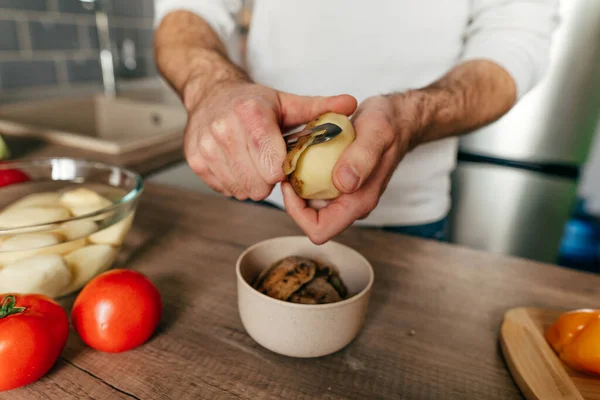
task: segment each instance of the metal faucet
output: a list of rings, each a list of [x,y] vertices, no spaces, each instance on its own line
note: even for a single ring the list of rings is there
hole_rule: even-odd
[[[100,52],[100,59],[105,97],[115,97],[117,92],[116,88],[116,84],[113,52],[111,46],[111,41],[108,17],[110,9],[110,0],[80,0],[85,8],[95,12],[96,26],[99,40]]]

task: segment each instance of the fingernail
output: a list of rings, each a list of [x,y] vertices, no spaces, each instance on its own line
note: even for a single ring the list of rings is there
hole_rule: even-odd
[[[343,165],[338,172],[338,178],[343,188],[350,192],[354,191],[358,187],[359,181],[359,177],[355,170],[351,166],[347,165]]]

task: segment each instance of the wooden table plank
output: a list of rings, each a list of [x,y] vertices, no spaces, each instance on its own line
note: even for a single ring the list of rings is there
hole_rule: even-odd
[[[135,399],[136,397],[121,391],[113,387],[87,372],[71,364],[70,361],[60,358],[49,373],[36,383],[16,390],[0,393],[0,399],[5,400],[9,400],[26,399],[31,400],[64,399]]]
[[[159,287],[164,301],[164,317],[157,333],[150,342],[133,351],[120,354],[105,354],[89,349],[72,333],[63,356],[67,361],[99,380],[85,383],[83,394],[107,385],[141,399],[403,399],[519,399],[521,395],[510,377],[499,350],[498,333],[504,310],[521,305],[552,308],[577,308],[597,305],[600,277],[523,260],[492,255],[456,246],[364,229],[351,229],[336,239],[358,250],[373,263],[376,278],[366,326],[360,336],[344,350],[321,359],[303,360],[279,356],[260,347],[244,331],[237,312],[234,262],[245,247],[271,237],[301,233],[293,222],[284,212],[167,187],[148,186],[134,224],[120,258],[120,263],[147,274]],[[11,394],[12,398],[26,398],[29,393],[42,393],[49,399],[83,398],[74,394],[46,392],[47,382],[68,382],[72,369],[59,367],[41,381]],[[66,308],[73,301],[73,297],[62,300]]]

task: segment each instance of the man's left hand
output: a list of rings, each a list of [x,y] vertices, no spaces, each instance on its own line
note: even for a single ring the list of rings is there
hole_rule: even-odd
[[[361,104],[353,117],[353,123],[356,133],[355,141],[345,150],[333,170],[332,179],[335,186],[342,194],[336,199],[329,202],[317,201],[308,202],[298,196],[289,182],[283,182],[282,187],[286,210],[315,245],[326,242],[343,231],[358,219],[366,218],[377,205],[391,178],[399,162],[412,147],[419,127],[416,109],[413,100],[404,95],[370,97]]]

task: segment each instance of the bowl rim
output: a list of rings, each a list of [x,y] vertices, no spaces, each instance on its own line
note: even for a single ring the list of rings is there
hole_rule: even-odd
[[[326,243],[331,243],[342,247],[347,251],[354,253],[360,259],[362,259],[367,267],[369,275],[369,280],[366,286],[359,292],[353,296],[338,302],[325,304],[306,304],[292,303],[272,298],[260,292],[254,288],[245,280],[241,274],[241,261],[245,258],[247,254],[259,247],[281,239],[299,239],[311,242],[307,236],[297,235],[291,235],[287,236],[280,236],[268,239],[255,243],[244,250],[237,259],[236,264],[236,273],[238,284],[242,284],[245,288],[249,290],[260,298],[278,305],[282,305],[287,307],[308,310],[314,309],[321,310],[340,307],[360,301],[364,297],[370,292],[374,283],[375,275],[373,268],[371,264],[366,257],[356,250],[339,242],[331,240]]]
[[[76,165],[83,165],[94,168],[109,170],[118,170],[131,178],[135,180],[135,187],[109,206],[96,211],[67,219],[54,221],[42,224],[25,225],[16,227],[6,228],[0,228],[0,236],[8,235],[12,232],[28,229],[44,230],[45,227],[51,229],[58,225],[86,219],[104,214],[111,211],[118,209],[124,205],[133,203],[138,200],[144,190],[144,186],[143,179],[140,174],[128,168],[112,164],[96,161],[92,161],[78,158],[64,157],[38,157],[29,159],[3,160],[0,163],[0,170],[11,169],[17,169],[19,166],[52,164],[54,162],[67,161],[72,162]]]

